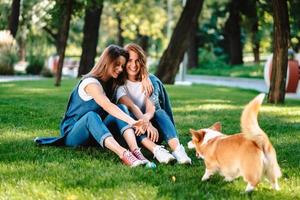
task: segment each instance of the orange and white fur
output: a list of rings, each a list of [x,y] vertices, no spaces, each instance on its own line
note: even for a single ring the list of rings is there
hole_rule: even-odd
[[[252,191],[258,184],[264,175],[269,181],[275,190],[279,190],[278,179],[281,175],[280,168],[277,161],[275,149],[273,147],[268,137],[260,127],[257,120],[257,116],[265,95],[264,94],[260,94],[251,101],[244,109],[241,118],[241,125],[242,133],[231,135],[226,135],[220,132],[221,130],[221,123],[216,123],[211,127],[206,129],[194,130],[190,129],[192,136],[192,141],[188,143],[189,148],[195,148],[197,157],[203,158],[206,166],[205,173],[202,178],[202,181],[208,180],[210,176],[217,172],[224,176],[226,181],[230,181],[240,176],[247,182],[246,192]]]

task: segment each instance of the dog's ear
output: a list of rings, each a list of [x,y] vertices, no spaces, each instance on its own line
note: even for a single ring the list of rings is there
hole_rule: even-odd
[[[220,122],[217,122],[215,123],[209,128],[219,132],[221,131],[222,126]]]
[[[193,129],[190,129],[190,132],[192,136],[193,140],[195,140],[197,142],[201,141],[204,137],[205,133],[205,131],[201,130],[198,131]]]

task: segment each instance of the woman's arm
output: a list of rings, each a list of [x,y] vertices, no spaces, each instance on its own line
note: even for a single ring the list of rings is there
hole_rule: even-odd
[[[143,119],[143,114],[141,110],[140,110],[138,106],[136,106],[132,100],[126,95],[122,96],[118,101],[118,102],[127,106],[128,108],[134,115],[137,119]]]
[[[151,124],[150,120],[153,118],[155,110],[155,106],[153,104],[150,100],[151,99],[146,98],[146,112],[144,115],[137,105],[134,104],[134,103],[128,96],[124,95],[119,100],[119,102],[127,106],[128,108],[134,115],[137,119],[142,119],[148,123],[148,124],[147,128],[146,126],[147,136],[151,141],[156,142],[157,142],[159,138],[159,134],[156,128]]]
[[[144,91],[146,95],[148,97],[150,97],[154,89],[151,81],[150,80],[148,75],[143,77],[141,82],[142,84],[143,93]]]
[[[127,106],[128,108],[134,115],[137,119],[143,119],[149,122],[153,117],[154,116],[155,108],[155,107],[151,101],[146,96],[146,100],[145,104],[146,110],[145,114],[143,114],[139,107],[136,105],[134,103],[128,96],[125,95],[121,97],[118,102]]]
[[[119,119],[131,125],[133,125],[137,122],[129,116],[120,109],[119,107],[112,103],[110,101],[105,94],[102,87],[97,84],[93,83],[89,84],[84,88],[84,89],[87,94],[93,97],[97,104],[101,106],[106,112]]]
[[[148,121],[149,121],[153,118],[155,111],[155,107],[153,103],[152,103],[148,97],[146,97],[146,103],[145,101],[146,106],[145,113],[143,116],[144,119]]]

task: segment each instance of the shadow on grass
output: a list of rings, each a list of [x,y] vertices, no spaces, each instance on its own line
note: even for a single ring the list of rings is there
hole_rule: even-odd
[[[110,152],[94,147],[87,148],[83,147],[78,148],[50,147],[39,146],[30,141],[22,139],[1,142],[0,150],[1,154],[2,177],[15,181],[22,180],[37,184],[46,180],[50,183],[64,190],[69,190],[79,188],[83,191],[89,192],[94,195],[101,190],[122,191],[126,190],[133,191],[137,188],[147,193],[147,190],[151,190],[155,199],[159,198],[184,199],[225,199],[246,198],[273,199],[276,195],[276,199],[285,199],[294,198],[293,194],[289,194],[285,192],[276,192],[270,189],[269,183],[262,183],[252,195],[243,194],[246,184],[240,179],[229,183],[224,181],[222,177],[217,175],[212,176],[211,180],[205,182],[201,182],[201,178],[204,172],[204,162],[195,158],[193,151],[189,150],[188,151],[194,161],[192,166],[168,165],[162,165],[158,164],[158,168],[154,169],[146,169],[142,167],[131,169],[122,165],[117,156]],[[297,147],[297,142],[289,146],[290,144],[279,145],[280,150],[282,148],[286,150],[285,154],[291,153],[289,150]],[[298,168],[297,163],[291,160],[287,160],[284,167],[289,168]],[[284,174],[284,178],[289,178],[289,174]]]

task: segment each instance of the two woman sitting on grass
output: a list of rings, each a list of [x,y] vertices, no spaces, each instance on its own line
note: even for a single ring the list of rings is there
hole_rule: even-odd
[[[146,62],[145,57],[134,58],[129,56],[130,50],[128,45],[129,52],[118,46],[114,45],[110,45],[104,50],[96,64],[89,73],[82,78],[72,92],[70,96],[65,115],[60,125],[60,130],[61,136],[49,138],[36,138],[35,143],[47,145],[60,145],[72,147],[83,146],[87,146],[95,144],[109,149],[118,155],[125,165],[133,167],[148,163],[149,162],[142,154],[137,144],[136,135],[138,140],[147,148],[152,152],[159,162],[166,163],[176,158],[179,163],[191,163],[191,161],[180,144],[177,138],[169,103],[168,98],[161,83],[156,77],[152,76],[148,77],[147,73],[141,73],[138,79],[130,79],[123,70],[129,66],[135,66],[138,75],[140,71],[144,69]],[[111,101],[114,96],[119,81],[125,81],[124,77],[128,77],[129,81],[138,81],[141,97],[137,97],[141,103],[139,106],[145,106],[146,110],[140,107],[139,112],[133,106],[135,99],[128,98],[130,93],[122,93],[122,89],[118,89],[117,96],[121,104],[114,105]],[[120,145],[114,138],[110,129],[112,127],[118,131],[113,134],[119,134],[124,138],[130,150],[128,150]],[[173,155],[162,147],[155,144],[161,138],[165,138],[173,151]],[[141,92],[141,90],[148,91],[152,81],[153,89],[153,102]],[[165,94],[164,101],[168,114],[160,107],[158,99]],[[126,83],[121,88],[130,88]],[[130,113],[125,105],[129,107],[133,114]],[[139,46],[134,45],[143,53]],[[121,73],[123,77],[118,77]],[[144,65],[138,64],[144,62]],[[154,112],[154,105],[156,110]]]

